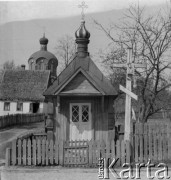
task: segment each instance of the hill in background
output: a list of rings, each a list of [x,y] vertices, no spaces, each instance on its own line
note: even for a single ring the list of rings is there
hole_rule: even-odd
[[[28,65],[27,61],[31,54],[40,49],[39,39],[43,36],[43,27],[45,27],[46,36],[49,40],[48,46],[48,50],[56,55],[60,63],[60,60],[55,52],[55,46],[57,39],[67,34],[68,34],[74,37],[75,31],[79,28],[80,24],[80,16],[74,16],[72,17],[62,18],[58,19],[54,18],[50,19],[37,19],[26,21],[17,21],[4,24],[0,26],[0,64],[2,65],[5,61],[14,60],[16,65],[23,64]],[[86,15],[86,26],[87,30],[91,33],[89,48],[89,52],[95,58],[93,58],[98,64],[99,60],[98,57],[98,53],[99,49],[104,49],[110,42],[110,41],[103,32],[98,29],[93,23],[93,19],[96,19],[106,27],[111,23],[109,22],[117,23],[122,20],[123,14],[125,12],[125,8],[121,10],[112,10],[112,11],[89,14]],[[155,7],[148,7],[147,11],[151,13],[155,11],[162,6],[157,6]]]

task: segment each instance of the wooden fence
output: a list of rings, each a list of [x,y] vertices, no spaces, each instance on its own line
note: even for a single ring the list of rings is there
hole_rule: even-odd
[[[0,116],[0,128],[3,128],[15,125],[20,125],[30,123],[44,121],[44,114],[11,114],[13,115]]]
[[[151,161],[156,162],[171,162],[171,123],[166,123],[160,122],[162,123],[146,123],[144,124],[140,123],[136,123],[134,126],[134,133],[131,137],[132,153],[133,160],[136,162],[147,162],[149,158]]]
[[[6,165],[26,165],[28,166],[33,165],[37,166],[38,165],[46,166],[51,165],[74,166],[83,166],[94,167],[98,166],[99,160],[100,158],[104,158],[109,159],[109,162],[113,160],[113,158],[118,158],[117,165],[119,166],[126,162],[130,163],[130,143],[127,141],[117,141],[116,143],[112,141],[105,143],[103,140],[102,142],[98,141],[58,141],[55,143],[52,141],[48,141],[44,139],[42,140],[38,139],[38,140],[34,139],[33,141],[25,139],[23,140],[19,139],[12,142],[12,149],[7,148],[6,153]]]

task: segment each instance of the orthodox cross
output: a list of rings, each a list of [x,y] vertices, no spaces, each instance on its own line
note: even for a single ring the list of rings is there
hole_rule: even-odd
[[[84,9],[88,8],[89,7],[85,4],[84,0],[80,5],[77,6],[82,9],[81,16],[82,14],[82,20],[84,20],[85,14],[84,13]]]
[[[138,99],[137,95],[132,92],[131,93],[132,85],[132,79],[134,74],[135,68],[144,68],[147,66],[144,64],[137,64],[133,62],[132,61],[132,49],[130,48],[128,48],[127,59],[127,63],[125,64],[115,64],[114,67],[119,68],[125,67],[127,68],[126,83],[126,88],[120,85],[120,90],[126,93],[125,111],[125,124],[124,139],[126,140],[130,140],[131,126],[131,98],[138,100]]]

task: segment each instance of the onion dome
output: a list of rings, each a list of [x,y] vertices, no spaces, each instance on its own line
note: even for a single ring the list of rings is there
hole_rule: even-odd
[[[44,35],[41,39],[40,37],[40,41],[39,39],[41,45],[47,45],[48,44],[48,40],[45,36],[45,33]]]
[[[77,31],[75,32],[75,36],[77,39],[81,38],[82,39],[83,38],[88,40],[90,38],[90,34],[86,28],[85,25],[85,21],[81,21],[81,25]]]

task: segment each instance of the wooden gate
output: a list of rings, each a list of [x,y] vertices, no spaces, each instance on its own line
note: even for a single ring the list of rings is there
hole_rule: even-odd
[[[88,142],[86,141],[66,141],[64,144],[64,165],[66,166],[73,165],[71,166],[76,165],[78,166],[79,164],[80,166],[83,165],[88,165]]]

